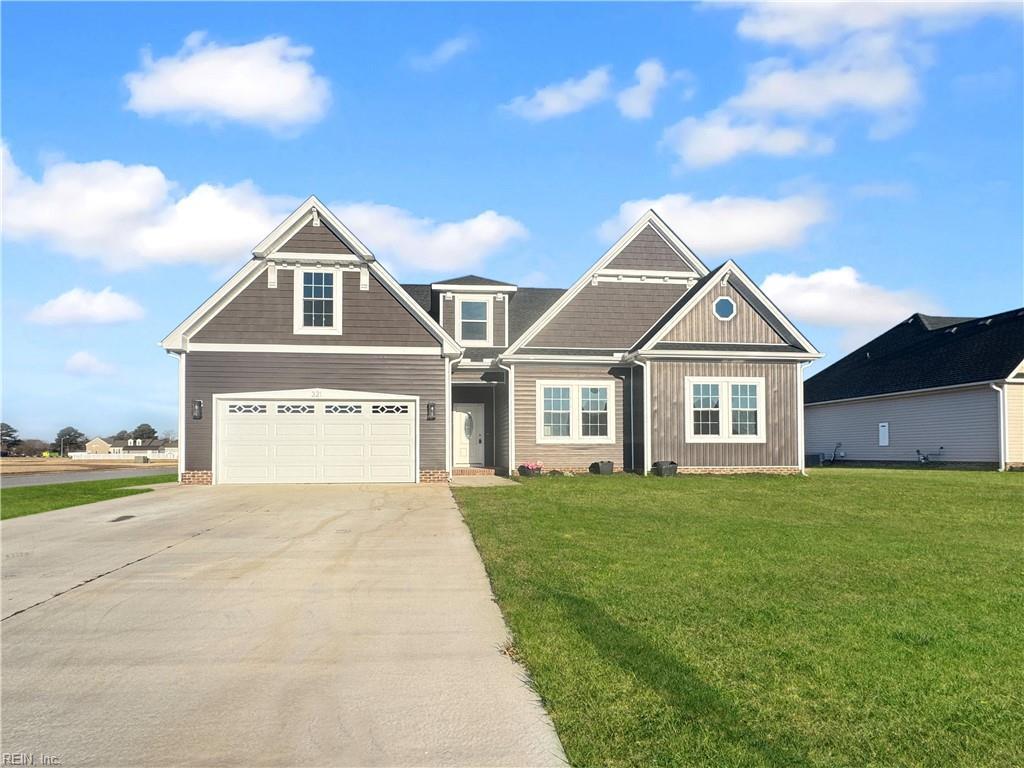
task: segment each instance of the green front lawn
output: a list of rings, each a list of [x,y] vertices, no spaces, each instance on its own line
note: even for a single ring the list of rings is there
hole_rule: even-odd
[[[9,488],[0,491],[0,516],[2,520],[100,501],[149,492],[147,488],[130,487],[135,486],[174,482],[178,479],[176,473],[95,481],[90,481]]]
[[[805,478],[768,476],[645,478],[630,476],[527,479],[517,487],[455,489],[524,662],[555,723],[571,763],[578,766],[1024,766],[1024,474],[822,469]]]

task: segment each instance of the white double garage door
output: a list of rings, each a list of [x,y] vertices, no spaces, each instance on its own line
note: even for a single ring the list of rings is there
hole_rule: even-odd
[[[417,424],[418,400],[414,397],[335,390],[291,390],[282,392],[240,393],[215,396],[214,457],[215,483],[222,484],[265,483],[357,483],[412,482],[417,481],[418,451]]]

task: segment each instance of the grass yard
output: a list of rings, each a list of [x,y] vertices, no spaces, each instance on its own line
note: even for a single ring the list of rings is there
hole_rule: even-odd
[[[176,473],[166,474],[94,481],[89,481],[8,488],[0,491],[0,519],[4,520],[69,507],[149,492],[146,488],[130,487],[177,481]]]
[[[1024,766],[1024,475],[988,472],[822,469],[805,478],[764,476],[647,478],[629,476],[526,479],[520,487],[454,488],[515,639],[515,647],[552,717],[573,766],[966,766]]]

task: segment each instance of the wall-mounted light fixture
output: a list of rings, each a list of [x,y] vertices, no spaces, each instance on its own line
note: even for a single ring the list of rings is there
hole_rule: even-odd
[[[436,402],[427,402],[427,420],[431,421],[436,420]]]
[[[199,399],[194,399],[191,403],[192,420],[201,420],[203,412],[203,401]]]

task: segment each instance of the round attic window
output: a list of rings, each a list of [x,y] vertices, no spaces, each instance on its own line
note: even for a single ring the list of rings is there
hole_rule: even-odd
[[[735,303],[731,298],[722,296],[716,299],[713,305],[713,310],[715,315],[719,320],[726,321],[732,319],[736,313],[736,307]]]

